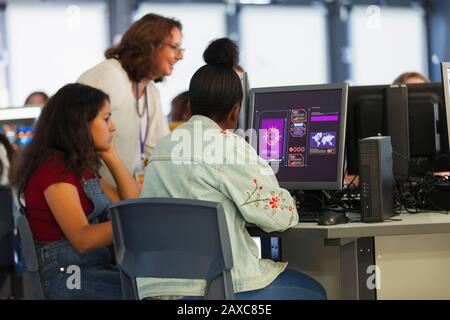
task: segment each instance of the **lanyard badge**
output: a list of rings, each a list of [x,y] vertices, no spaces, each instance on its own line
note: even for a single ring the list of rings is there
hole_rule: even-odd
[[[141,114],[139,107],[139,82],[136,82],[135,85],[136,108],[136,111],[139,118],[139,136],[140,150],[142,165],[144,169],[148,165],[149,159],[145,155],[145,144],[147,140],[149,129],[149,118],[148,103],[147,88],[145,88],[144,93],[144,107]],[[145,131],[144,138],[142,135],[141,120],[145,116]]]

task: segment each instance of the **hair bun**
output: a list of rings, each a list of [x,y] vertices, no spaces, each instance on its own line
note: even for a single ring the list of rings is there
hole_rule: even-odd
[[[203,56],[204,61],[208,64],[217,65],[223,65],[232,68],[238,64],[238,56],[239,54],[237,45],[229,38],[220,38],[211,42],[205,50]]]

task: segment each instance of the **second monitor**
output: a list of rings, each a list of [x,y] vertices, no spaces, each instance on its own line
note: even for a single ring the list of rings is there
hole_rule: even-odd
[[[347,97],[348,89],[348,84],[330,84],[328,85],[319,85],[255,88],[250,90],[249,127],[256,130],[256,135],[251,135],[250,143],[255,146],[260,157],[268,161],[273,167],[280,186],[292,190],[337,190],[342,189],[345,138]]]
[[[0,108],[0,133],[4,134],[8,139],[11,144],[17,147],[23,147],[29,144],[32,138],[32,133],[34,125],[41,112],[41,107],[21,107],[19,108]]]
[[[410,154],[407,158],[399,155],[404,146],[392,144],[395,154],[393,159],[405,165],[409,160],[409,174],[421,174],[433,171],[446,171],[450,170],[446,154],[448,154],[448,143],[446,114],[441,83],[428,83],[424,84],[407,84],[407,93],[409,137],[402,142],[409,144]],[[349,91],[349,100],[347,117],[347,135],[346,139],[347,149],[347,169],[349,174],[358,174],[358,139],[379,135],[390,135],[387,126],[389,114],[385,110],[394,108],[387,98],[387,91],[391,89],[391,85],[381,85],[379,86],[361,86],[351,87]]]

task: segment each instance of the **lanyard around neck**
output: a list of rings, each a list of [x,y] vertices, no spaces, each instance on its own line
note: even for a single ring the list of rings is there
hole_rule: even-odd
[[[144,160],[145,156],[144,157],[144,152],[145,144],[147,140],[149,129],[148,103],[147,88],[144,89],[144,108],[141,115],[139,108],[139,82],[135,82],[135,87],[136,107],[136,111],[139,118],[139,139],[140,145],[141,159]],[[142,117],[144,117],[145,115],[145,123],[146,121],[145,132],[144,137],[142,137],[141,122]]]

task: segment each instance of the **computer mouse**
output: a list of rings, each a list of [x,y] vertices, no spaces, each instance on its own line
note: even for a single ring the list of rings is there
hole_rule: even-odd
[[[349,221],[348,217],[343,213],[332,213],[328,214],[325,214],[319,217],[318,222],[319,225],[334,225],[346,223]]]

